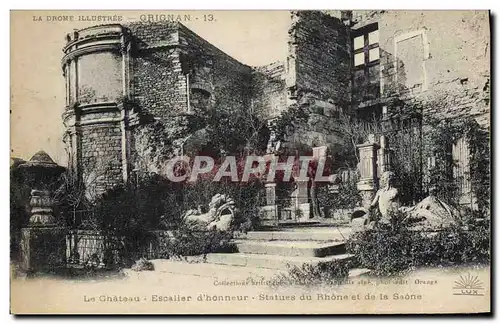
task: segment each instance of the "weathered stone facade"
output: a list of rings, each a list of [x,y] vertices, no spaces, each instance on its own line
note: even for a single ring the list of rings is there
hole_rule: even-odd
[[[253,69],[233,59],[180,24],[176,23],[162,23],[150,24],[134,23],[126,26],[118,25],[106,25],[91,27],[68,35],[68,44],[64,49],[63,70],[66,81],[66,108],[63,119],[67,129],[64,138],[69,156],[70,168],[82,177],[88,186],[92,185],[96,192],[102,192],[116,184],[126,180],[135,166],[132,158],[134,147],[134,136],[143,125],[156,119],[167,123],[173,119],[190,121],[190,115],[199,114],[215,106],[234,111],[249,108],[251,93],[251,81]]]
[[[384,115],[394,99],[427,101],[425,114],[438,116],[473,115],[484,127],[489,125],[489,100],[490,54],[488,13],[472,11],[427,12],[409,11],[300,11],[291,13],[288,56],[281,61],[261,67],[250,67],[232,58],[179,23],[133,23],[126,25],[104,25],[87,28],[68,35],[63,60],[63,72],[66,79],[66,111],[63,116],[67,130],[65,137],[69,155],[70,167],[82,176],[97,171],[104,163],[105,177],[95,174],[89,177],[99,184],[99,190],[127,179],[136,166],[133,161],[134,137],[144,124],[156,120],[166,122],[180,118],[188,123],[190,118],[210,109],[226,109],[235,113],[250,109],[266,119],[275,118],[293,104],[308,112],[308,120],[288,134],[286,145],[328,146],[333,154],[343,143],[337,126],[340,113],[356,114],[360,116]]]
[[[298,105],[307,109],[309,116],[307,124],[297,130],[293,135],[291,141],[306,144],[311,147],[328,146],[333,154],[342,143],[336,127],[339,114],[349,109],[349,105],[351,93],[350,47],[350,33],[348,27],[338,18],[316,11],[298,11],[292,13],[292,21],[290,30],[289,51],[288,63],[289,67],[289,90],[291,97],[295,99]]]
[[[353,92],[359,96],[352,99],[360,110],[379,105],[379,109],[393,98],[399,98],[416,100],[424,102],[424,116],[444,117],[470,115],[474,116],[481,125],[488,127],[490,120],[489,115],[490,85],[490,44],[489,15],[487,11],[360,11],[353,13],[352,30],[360,34],[372,25],[378,32],[378,45],[380,52],[377,73],[369,74],[368,83],[378,84],[380,92],[375,97],[363,96],[362,90]]]

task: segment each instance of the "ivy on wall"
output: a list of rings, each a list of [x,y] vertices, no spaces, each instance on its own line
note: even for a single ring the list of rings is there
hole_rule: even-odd
[[[488,131],[484,129],[471,117],[462,117],[464,118],[430,119],[426,120],[427,129],[424,136],[426,143],[429,147],[425,151],[429,157],[433,157],[434,160],[429,171],[429,186],[439,195],[444,199],[451,203],[457,203],[460,194],[458,184],[453,171],[457,166],[458,161],[454,160],[452,153],[452,147],[459,139],[464,138],[468,144],[469,152],[469,167],[465,174],[470,178],[471,189],[475,196],[478,210],[484,213],[489,213],[490,187],[490,157],[489,136]]]

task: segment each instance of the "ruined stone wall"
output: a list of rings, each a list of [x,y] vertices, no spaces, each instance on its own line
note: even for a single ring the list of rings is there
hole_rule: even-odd
[[[489,17],[487,11],[388,11],[384,12],[365,11],[353,13],[353,19],[357,22],[353,28],[359,28],[374,22],[378,23],[381,58],[381,97],[401,96],[426,102],[424,114],[439,117],[447,116],[472,115],[484,126],[489,125],[489,80],[490,70]]]
[[[235,111],[249,108],[250,99],[252,95],[251,85],[252,71],[250,67],[239,62],[225,53],[184,26],[179,24],[179,43],[181,47],[181,60],[183,65],[183,69],[190,74],[190,99],[193,112],[203,113],[203,110],[212,108],[219,109],[225,109],[229,111]]]
[[[122,181],[122,158],[121,154],[122,150],[121,135],[119,124],[107,124],[101,125],[98,124],[82,127],[81,134],[81,174],[90,195],[99,195]]]
[[[133,96],[141,107],[155,117],[162,119],[184,113],[194,113],[198,110],[206,109],[215,106],[219,106],[228,109],[247,107],[250,95],[249,91],[251,75],[251,68],[240,63],[191,31],[179,23],[166,22],[162,23],[146,24],[138,23],[127,25],[133,39],[135,48],[133,52],[132,87]]]
[[[253,94],[254,92],[252,103],[254,111],[266,118],[273,118],[278,116],[287,108],[287,88],[286,81],[287,73],[285,65],[281,62],[277,62],[264,66],[255,68],[253,75]]]
[[[295,56],[296,85],[298,97],[304,96],[308,99],[312,98],[318,100],[329,102],[339,107],[344,107],[350,103],[350,84],[351,80],[350,57],[350,36],[348,28],[339,19],[317,11],[300,11],[293,13],[292,26],[289,32],[291,36],[289,43]]]
[[[294,67],[289,72],[295,74],[295,88],[292,95],[296,97],[297,104],[308,110],[309,120],[298,128],[290,138],[291,142],[304,144],[312,147],[328,145],[333,153],[342,145],[336,124],[336,120],[341,112],[350,109],[351,83],[351,56],[350,52],[351,44],[349,30],[340,19],[319,11],[301,11],[292,13],[292,24],[289,32],[290,36],[289,45],[290,51],[289,64]]]
[[[142,111],[160,119],[188,111],[187,110],[186,81],[181,69],[179,58],[178,41],[178,23],[150,23],[146,24],[136,23],[127,26],[132,36],[134,46],[132,57],[132,70],[131,93]]]
[[[129,139],[131,168],[159,172],[161,161],[174,152],[178,153],[188,148],[187,138],[203,126],[197,116],[202,116],[210,109],[225,109],[234,113],[249,108],[251,89],[251,68],[242,64],[180,24],[171,23],[141,24],[132,24],[128,26],[134,42],[132,80],[132,96],[141,112],[148,114],[164,126],[170,148],[162,147],[161,143],[153,143],[154,139],[150,140],[148,135],[151,130],[144,124],[135,125],[130,133]],[[163,157],[150,153],[153,147],[163,152]]]

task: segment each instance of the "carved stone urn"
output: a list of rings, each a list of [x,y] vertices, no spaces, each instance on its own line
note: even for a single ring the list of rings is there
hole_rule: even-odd
[[[21,173],[23,181],[31,188],[30,209],[31,207],[30,217],[27,226],[21,229],[20,252],[21,250],[21,269],[28,271],[41,271],[54,269],[55,268],[65,266],[66,242],[67,229],[63,226],[58,226],[53,210],[54,200],[52,196],[53,190],[57,184],[58,177],[64,172],[65,168],[58,165],[44,152],[40,151],[33,156],[29,161],[18,166],[17,172]]]
[[[61,174],[65,171],[64,167],[58,165],[52,160],[48,154],[43,151],[39,151],[27,162],[19,166],[19,170],[22,174],[27,184],[32,188],[31,193],[30,205],[31,209],[31,215],[29,221],[29,227],[36,226],[56,226],[56,221],[53,211],[54,201],[52,197],[52,193],[53,185]]]

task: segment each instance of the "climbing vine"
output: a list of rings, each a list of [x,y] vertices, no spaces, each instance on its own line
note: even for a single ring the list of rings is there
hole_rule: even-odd
[[[484,129],[471,117],[465,117],[463,118],[452,118],[438,120],[434,119],[428,119],[425,124],[428,125],[424,138],[426,139],[426,156],[431,157],[429,169],[428,183],[429,187],[433,189],[437,195],[451,203],[457,203],[460,194],[456,176],[453,171],[457,166],[457,161],[453,158],[452,151],[453,145],[462,138],[466,140],[469,150],[469,167],[464,176],[470,177],[471,189],[474,194],[479,211],[485,213],[489,213],[490,178],[490,160],[489,137],[488,132]]]
[[[469,119],[463,125],[466,138],[469,144],[471,181],[472,189],[476,196],[479,211],[485,214],[489,214],[490,194],[491,190],[490,189],[491,182],[490,175],[490,145],[489,134],[484,130],[474,121]]]
[[[273,120],[272,128],[278,140],[284,141],[289,131],[299,123],[306,121],[308,116],[306,112],[300,106],[296,105],[291,105],[288,109],[282,112],[280,116]]]

